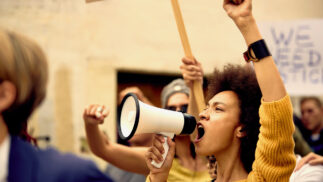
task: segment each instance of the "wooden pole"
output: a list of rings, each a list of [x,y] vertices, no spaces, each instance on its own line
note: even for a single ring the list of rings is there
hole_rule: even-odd
[[[178,0],[171,0],[175,18],[177,26],[180,36],[185,55],[187,57],[191,59],[194,59],[189,42],[184,24],[182,16],[179,5]],[[193,96],[199,113],[205,108],[205,103],[203,91],[201,82],[199,81],[194,81],[193,86],[193,92],[195,93],[191,93],[191,96]]]

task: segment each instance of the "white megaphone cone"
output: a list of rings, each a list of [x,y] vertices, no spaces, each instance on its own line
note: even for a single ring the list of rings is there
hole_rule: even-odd
[[[183,113],[159,108],[151,106],[142,102],[137,99],[136,95],[129,93],[123,99],[121,105],[121,110],[118,122],[118,132],[120,137],[125,140],[129,140],[133,135],[143,133],[154,133],[163,134],[165,137],[165,141],[164,146],[165,152],[163,155],[163,159],[165,158],[168,152],[167,136],[173,138],[174,134],[178,135],[181,134],[191,134],[194,130],[196,126],[196,121],[194,117],[190,115]],[[163,164],[164,160],[158,164],[152,161],[153,166],[160,168]]]

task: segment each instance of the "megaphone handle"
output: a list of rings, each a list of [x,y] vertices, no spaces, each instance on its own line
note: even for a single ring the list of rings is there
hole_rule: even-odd
[[[173,133],[163,133],[165,132],[159,134],[165,135],[164,136],[165,142],[163,144],[164,151],[165,151],[162,156],[163,158],[163,160],[159,163],[158,163],[153,160],[151,163],[154,167],[158,168],[162,168],[161,167],[163,164],[167,155],[169,148],[169,146],[167,142],[167,137],[170,137],[171,139],[175,136],[174,135]]]

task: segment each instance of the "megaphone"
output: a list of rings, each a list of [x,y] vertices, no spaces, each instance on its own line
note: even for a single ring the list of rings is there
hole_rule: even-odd
[[[125,140],[129,140],[133,135],[143,133],[158,133],[164,135],[166,139],[168,135],[168,137],[173,138],[175,133],[177,135],[187,134],[191,134],[195,129],[196,125],[196,121],[194,116],[184,113],[158,108],[144,103],[139,100],[136,95],[132,93],[128,93],[123,99],[121,103],[121,111],[119,116],[118,125],[118,131],[120,138]],[[152,161],[152,164],[159,169],[162,165],[168,152],[169,147],[165,139],[164,147],[165,151],[163,155],[163,161],[159,163]]]

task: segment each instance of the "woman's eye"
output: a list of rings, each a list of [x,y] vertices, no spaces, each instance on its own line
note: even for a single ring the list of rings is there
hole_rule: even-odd
[[[215,110],[218,111],[222,111],[224,110],[218,107],[216,107]]]

